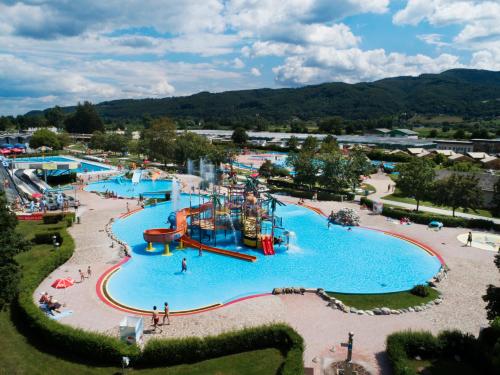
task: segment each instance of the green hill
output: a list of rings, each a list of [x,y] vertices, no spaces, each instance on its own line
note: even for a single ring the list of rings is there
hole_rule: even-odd
[[[404,113],[437,114],[455,115],[469,117],[491,117],[500,116],[500,72],[480,70],[454,69],[438,74],[424,74],[417,77],[400,77],[383,79],[375,82],[351,84],[341,83],[328,83],[297,88],[240,90],[217,93],[202,92],[190,96],[155,99],[127,99],[102,102],[95,107],[105,119],[136,119],[148,114],[152,116],[168,116],[176,118],[188,118],[219,121],[236,121],[248,118],[253,118],[257,115],[271,121],[283,121],[296,117],[306,120],[334,116],[340,116],[347,119],[373,118]],[[64,111],[71,112],[75,107],[67,107]]]

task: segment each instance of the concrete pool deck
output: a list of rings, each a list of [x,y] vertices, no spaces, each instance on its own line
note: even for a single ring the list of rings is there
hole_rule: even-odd
[[[384,316],[362,316],[344,313],[326,307],[326,303],[314,294],[269,296],[250,299],[215,310],[194,315],[173,317],[171,325],[163,326],[163,333],[145,334],[146,340],[152,337],[170,337],[201,336],[220,333],[229,330],[272,322],[284,322],[291,325],[304,337],[306,344],[304,359],[305,366],[315,368],[318,375],[323,361],[345,358],[345,352],[340,343],[346,341],[348,331],[355,332],[354,359],[363,363],[375,373],[386,373],[388,369],[384,352],[386,335],[404,329],[427,329],[434,332],[456,328],[477,335],[480,327],[487,325],[484,303],[481,298],[488,284],[500,284],[500,278],[493,262],[494,252],[463,246],[456,238],[465,229],[445,228],[437,233],[421,225],[404,226],[360,209],[361,221],[363,226],[389,231],[414,238],[433,248],[441,254],[451,270],[438,287],[444,298],[443,303],[423,312]],[[120,321],[126,314],[107,306],[98,297],[95,290],[97,280],[104,271],[121,260],[118,246],[111,248],[111,242],[104,229],[109,220],[126,212],[126,201],[133,210],[136,200],[116,199],[105,199],[91,193],[79,191],[81,224],[76,224],[68,230],[75,239],[76,249],[71,259],[52,273],[36,290],[34,297],[38,298],[38,294],[46,290],[67,306],[63,309],[72,310],[73,314],[60,319],[60,323],[116,335]],[[92,271],[92,277],[65,290],[56,290],[49,286],[54,279],[69,276],[79,280],[78,269],[85,271],[90,264]],[[306,204],[321,208],[325,213],[344,207],[360,208],[357,204],[334,202],[311,202]],[[181,176],[186,192],[198,179],[189,176]],[[282,197],[287,202],[296,203],[298,199]],[[145,329],[149,330],[149,322],[146,318]],[[168,285],[164,293],[168,298]],[[329,351],[334,346],[335,352]]]

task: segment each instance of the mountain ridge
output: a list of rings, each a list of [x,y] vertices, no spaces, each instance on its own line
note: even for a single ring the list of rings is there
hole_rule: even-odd
[[[291,88],[266,88],[228,91],[217,93],[201,92],[187,96],[162,98],[122,99],[102,102],[95,105],[101,116],[111,120],[140,118],[146,115],[179,118],[202,119],[208,121],[237,121],[258,117],[271,121],[285,121],[295,118],[309,120],[333,116],[338,116],[348,119],[356,119],[398,115],[402,113],[440,114],[476,117],[500,117],[500,72],[494,71],[466,69],[453,69],[435,74],[422,74],[416,77],[410,76],[391,77],[371,82],[363,82],[352,84],[341,82],[335,82]],[[65,112],[72,112],[75,107],[63,107]],[[31,111],[27,114],[39,114],[44,111]]]

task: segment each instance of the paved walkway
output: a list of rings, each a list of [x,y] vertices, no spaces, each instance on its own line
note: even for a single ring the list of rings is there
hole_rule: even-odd
[[[383,199],[384,196],[391,194],[387,189],[388,185],[394,186],[395,184],[386,174],[378,173],[371,176],[372,178],[366,181],[368,183],[372,185],[376,188],[376,192],[368,197],[372,199],[378,199],[384,203],[412,210],[416,209],[416,205],[412,204]],[[455,216],[473,219],[477,219],[490,220],[500,225],[500,219],[492,218],[471,214],[459,212],[455,212]],[[436,213],[436,214],[452,216],[452,211],[444,209],[424,206],[420,205],[419,210],[422,211]]]
[[[455,239],[464,229],[446,228],[438,232],[432,231],[421,225],[402,226],[393,221],[366,211],[360,211],[362,225],[407,235],[421,241],[439,251],[451,269],[450,276],[438,286],[444,298],[443,304],[423,312],[386,316],[361,316],[343,313],[326,307],[326,303],[313,294],[299,295],[269,296],[252,299],[200,314],[172,318],[172,324],[164,327],[162,333],[153,334],[149,332],[149,319],[145,320],[146,340],[155,337],[172,337],[201,336],[278,321],[290,324],[304,337],[306,345],[304,360],[306,366],[315,368],[315,374],[319,374],[324,361],[345,359],[345,351],[339,345],[346,340],[349,330],[355,333],[354,359],[365,364],[375,374],[389,372],[384,350],[386,335],[404,329],[426,329],[436,332],[443,329],[457,328],[477,335],[481,327],[487,325],[484,303],[481,298],[488,284],[500,284],[500,279],[493,262],[494,252],[464,247]],[[97,277],[121,259],[117,247],[110,247],[111,242],[103,229],[110,219],[126,211],[126,200],[105,199],[87,192],[80,192],[79,197],[83,205],[79,211],[82,219],[81,224],[76,224],[69,230],[76,241],[76,250],[73,257],[44,280],[35,293],[34,298],[46,289],[67,305],[64,309],[73,311],[72,315],[62,318],[60,323],[116,335],[120,321],[126,314],[111,308],[98,299],[95,290]],[[49,286],[55,278],[69,276],[78,279],[78,269],[85,269],[90,265],[93,271],[92,277],[66,290],[55,290]],[[345,206],[359,209],[359,205],[337,202],[307,202],[328,212]],[[184,179],[186,189],[196,181]],[[288,198],[288,202],[297,202],[292,198]]]

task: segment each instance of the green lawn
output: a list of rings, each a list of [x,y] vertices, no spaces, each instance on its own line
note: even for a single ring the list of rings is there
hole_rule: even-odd
[[[362,183],[364,184],[361,184],[360,188],[364,190],[368,190],[370,195],[376,192],[376,188],[372,185],[367,183]]]
[[[15,324],[9,311],[2,311],[0,315],[0,355],[0,374],[116,374],[120,372],[120,367],[96,367],[69,361],[51,354],[50,348],[45,348],[44,343],[39,341],[36,337],[30,337],[28,332],[20,332]],[[138,369],[130,370],[129,373],[133,374],[200,375],[205,374],[230,375],[249,374],[247,375],[276,374],[284,359],[280,351],[271,348],[232,355],[188,365],[175,366],[166,368]],[[30,251],[19,254],[16,258],[24,270],[39,266],[45,257],[53,255],[53,245],[34,245]],[[34,234],[49,229],[61,228],[62,224],[56,224],[46,225],[41,222],[33,222],[25,221],[20,222],[17,229],[19,233],[29,239],[33,238]]]
[[[403,197],[397,194],[397,190],[396,193],[381,197],[383,199],[398,202],[412,204],[416,205],[416,201],[413,198]],[[494,217],[492,213],[488,210],[484,209],[479,209],[475,211],[471,210],[467,212],[460,208],[455,211],[457,212],[466,213],[485,217],[490,218]],[[452,211],[450,207],[440,206],[435,206],[432,202],[426,201],[421,201],[420,206],[430,207],[444,209]]]
[[[363,310],[367,310],[379,307],[386,307],[392,309],[400,309],[414,306],[422,304],[438,298],[439,294],[436,290],[430,288],[430,294],[426,297],[421,297],[413,295],[409,291],[403,292],[383,294],[343,294],[328,292],[329,295],[338,299],[348,306],[351,306]]]

